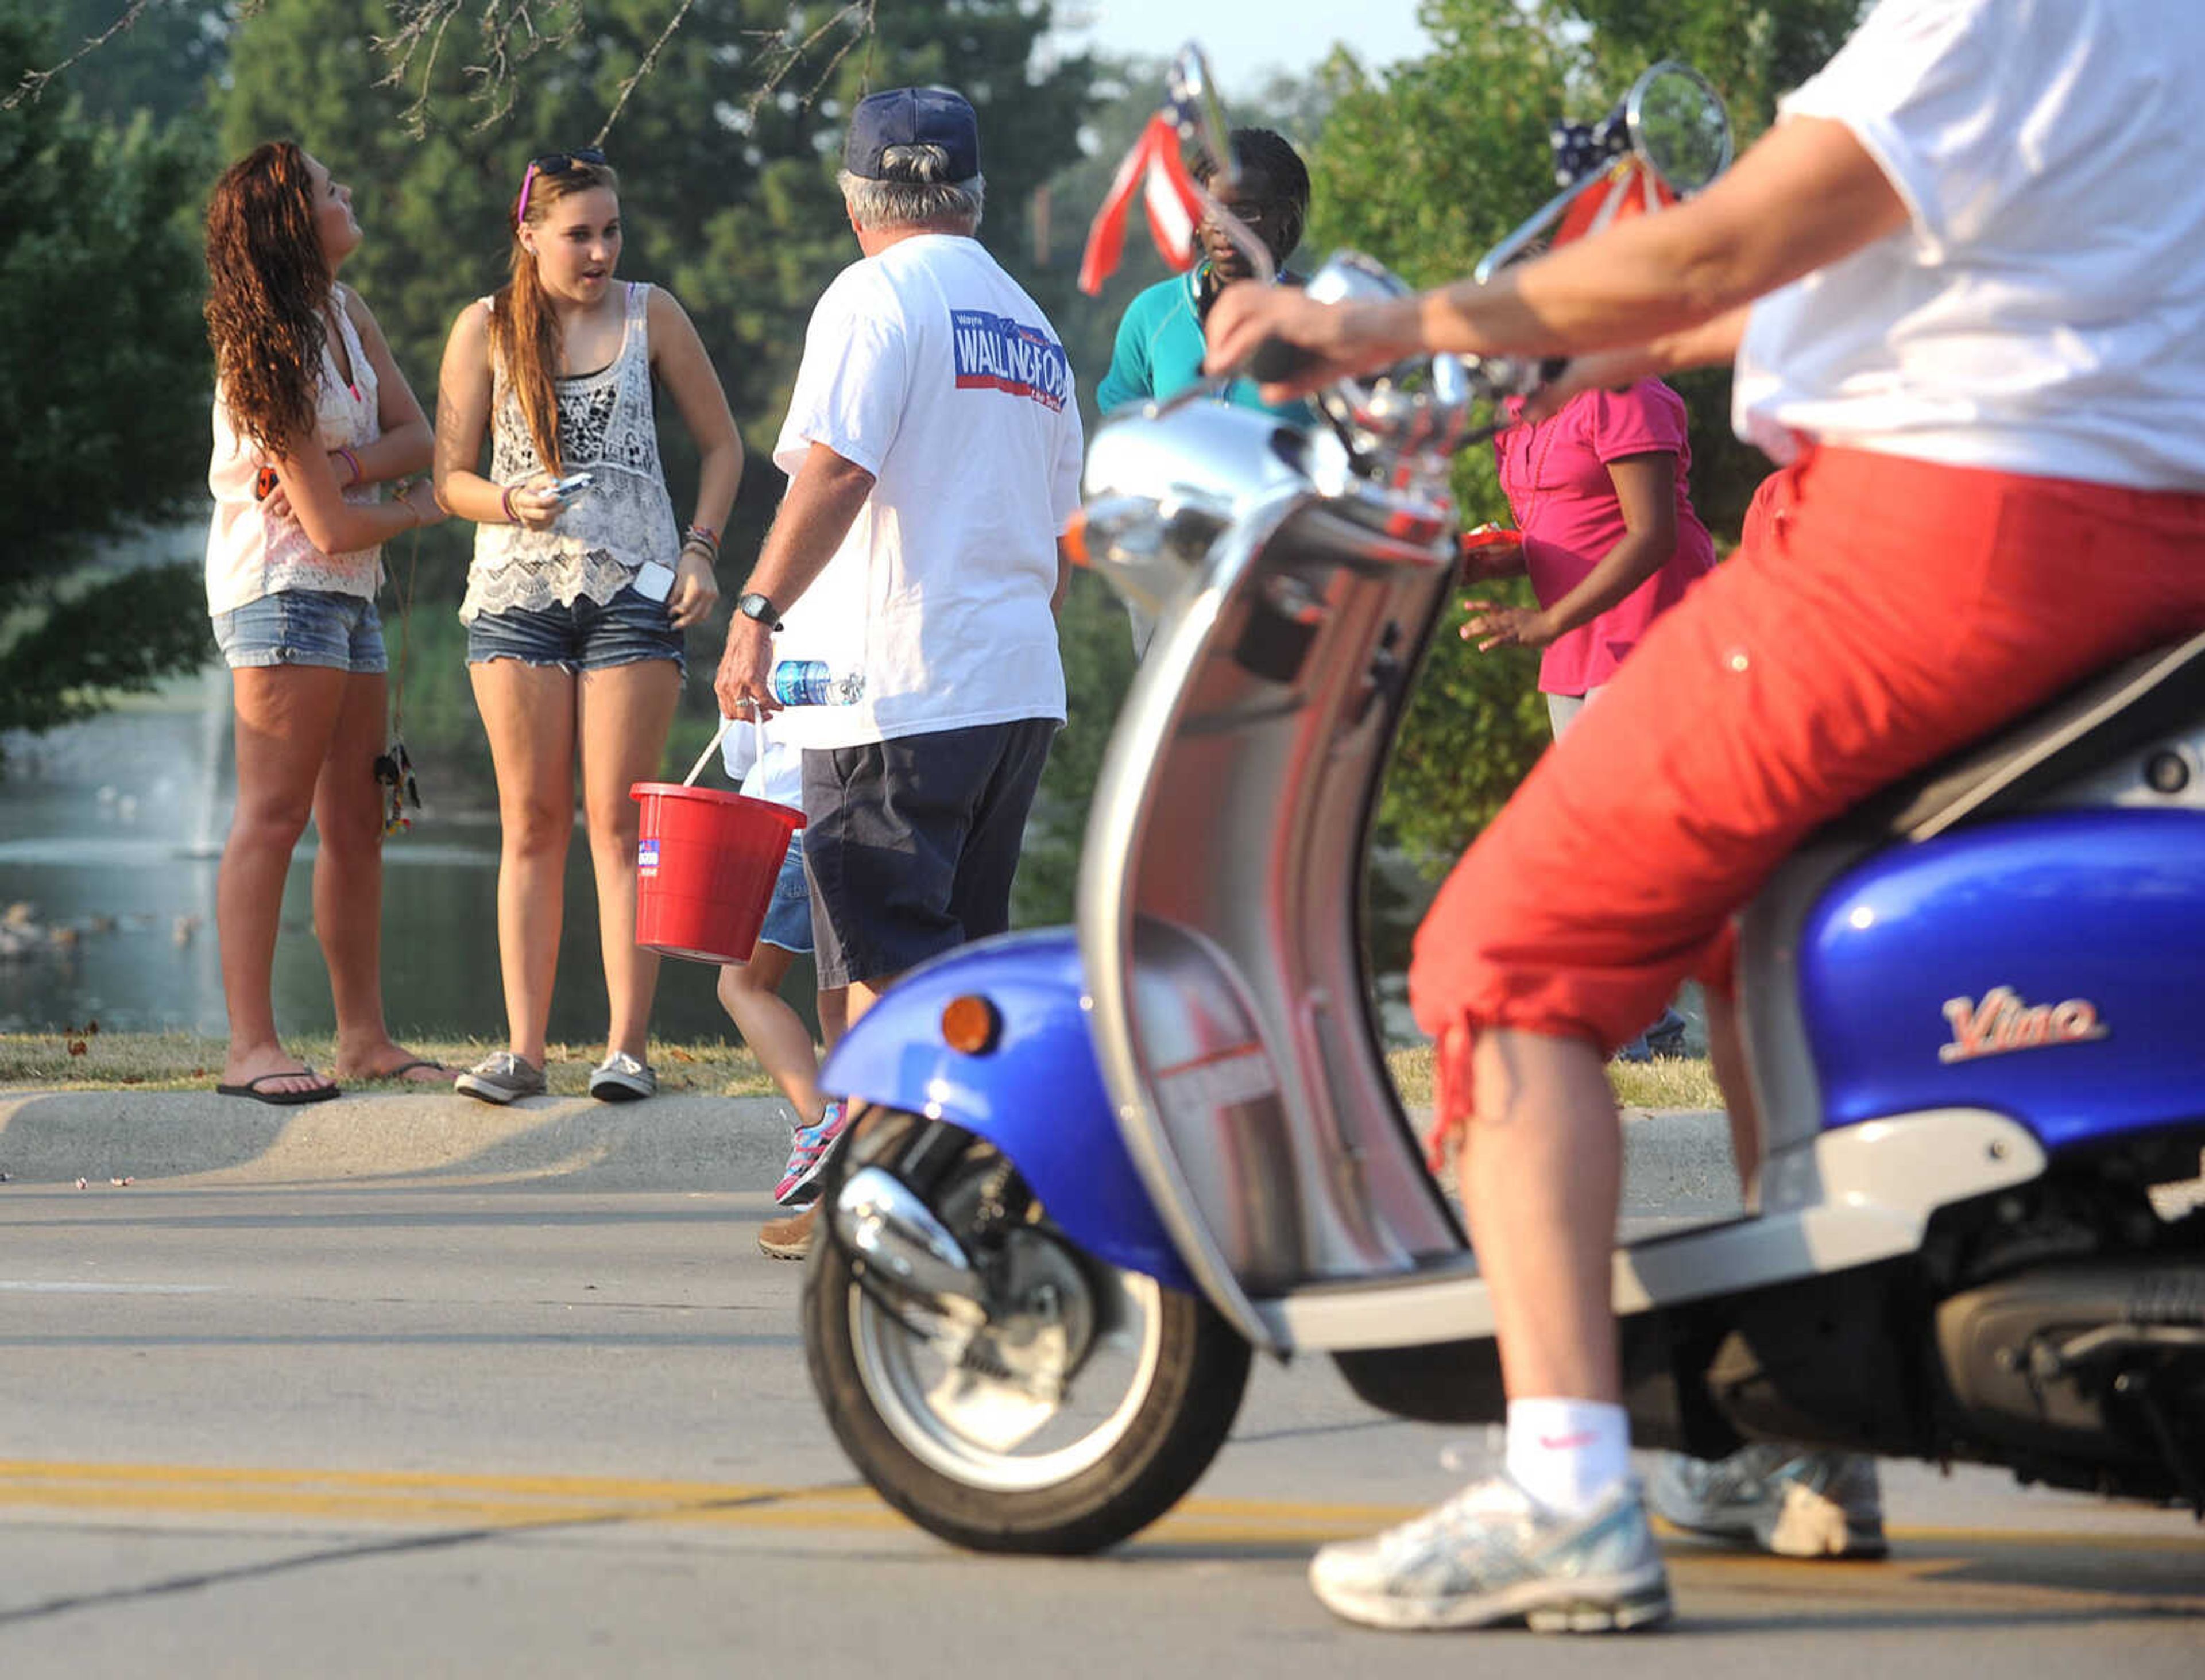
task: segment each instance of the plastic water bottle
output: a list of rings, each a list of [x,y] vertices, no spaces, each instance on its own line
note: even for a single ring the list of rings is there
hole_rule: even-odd
[[[863,670],[854,669],[836,673],[823,660],[785,659],[776,662],[770,673],[770,687],[776,703],[786,706],[854,703],[864,697]]]

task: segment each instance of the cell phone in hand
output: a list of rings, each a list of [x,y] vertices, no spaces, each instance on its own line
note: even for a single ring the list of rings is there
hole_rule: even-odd
[[[564,503],[577,499],[591,489],[594,482],[592,475],[585,471],[568,475],[556,480],[550,489],[550,493]]]

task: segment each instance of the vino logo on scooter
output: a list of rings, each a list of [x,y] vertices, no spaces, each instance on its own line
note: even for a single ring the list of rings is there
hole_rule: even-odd
[[[1996,986],[1978,1002],[1964,995],[1946,1000],[1941,1011],[1952,1029],[1952,1041],[1939,1049],[1940,1062],[1949,1064],[2025,1049],[2102,1039],[2108,1035],[2094,1002],[2077,997],[2055,1005],[2026,1006],[2011,986]]]

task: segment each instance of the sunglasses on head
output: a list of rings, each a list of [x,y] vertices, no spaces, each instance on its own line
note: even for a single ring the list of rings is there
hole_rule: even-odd
[[[542,154],[528,161],[514,213],[517,227],[524,221],[534,179],[539,175],[562,175],[589,166],[606,167],[608,159],[600,149],[592,147]]]

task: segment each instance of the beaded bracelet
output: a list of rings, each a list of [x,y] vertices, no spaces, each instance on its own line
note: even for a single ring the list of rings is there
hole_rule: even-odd
[[[343,458],[351,469],[352,476],[346,488],[355,486],[362,481],[363,471],[359,459],[349,448],[341,446],[335,453]]]
[[[507,485],[502,493],[502,507],[508,523],[519,523],[519,519],[514,508],[512,499],[514,487]]]
[[[718,533],[707,526],[692,524],[685,531],[683,547],[698,546],[705,549],[716,562],[718,556],[721,545]]]

